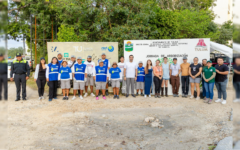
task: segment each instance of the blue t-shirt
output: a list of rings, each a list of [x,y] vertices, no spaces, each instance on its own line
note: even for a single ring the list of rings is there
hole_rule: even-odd
[[[72,73],[71,69],[69,68],[71,67],[66,66],[68,67],[61,67],[59,70],[60,75],[61,73],[60,78],[61,79],[70,79],[70,73]]]
[[[116,80],[116,79],[120,79],[120,75],[121,69],[117,67],[115,68],[111,68],[110,67],[109,72],[111,75],[111,79]]]
[[[63,59],[62,60],[58,60],[59,66],[62,67],[62,63]]]
[[[58,64],[54,64],[50,63],[48,64],[49,70],[49,76],[48,74],[49,78],[49,81],[57,81],[58,79],[59,68],[60,68]]]
[[[137,75],[137,82],[144,82],[145,80],[145,72],[144,67],[140,67],[142,68],[138,67],[137,70],[138,74]]]
[[[97,66],[95,67],[96,75],[96,82],[106,82],[107,80],[107,71],[108,71],[107,67],[102,66],[104,67]]]

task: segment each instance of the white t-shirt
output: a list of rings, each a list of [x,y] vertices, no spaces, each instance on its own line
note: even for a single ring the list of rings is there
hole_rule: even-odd
[[[87,70],[87,74],[89,74],[93,75],[93,74],[95,70],[95,64],[92,60],[90,63],[87,61],[85,61],[84,64],[85,64],[87,69],[85,70]]]
[[[126,67],[126,78],[135,78],[136,68],[137,70],[138,66],[137,63],[133,62],[126,62],[124,65],[124,70]]]
[[[170,74],[174,76],[177,75],[179,71],[181,68],[179,64],[173,65],[175,64],[171,64],[170,69],[172,70],[172,74]]]
[[[126,63],[122,63],[120,62],[119,61],[118,66],[120,69],[121,70],[120,75],[120,79],[122,80],[124,69],[124,64]]]

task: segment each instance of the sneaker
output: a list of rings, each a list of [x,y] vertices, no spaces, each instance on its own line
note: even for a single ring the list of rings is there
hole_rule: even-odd
[[[76,96],[74,96],[73,95],[72,100],[76,99]]]
[[[80,95],[80,99],[83,99],[82,95]]]
[[[216,102],[222,102],[222,100],[221,99],[217,99],[217,100],[214,101]]]
[[[57,97],[53,98],[56,99],[57,99]]]
[[[107,89],[105,94],[106,94],[107,97],[109,94]]]
[[[161,98],[160,94],[156,97]]]
[[[154,97],[157,98],[157,97],[156,93]]]
[[[130,96],[128,95],[130,94],[126,94],[126,97]]]
[[[43,99],[41,98],[43,97],[39,97],[39,100]]]
[[[49,99],[49,102],[53,100],[51,99]]]
[[[117,95],[117,99],[119,99],[119,95]]]
[[[66,100],[68,100],[68,97],[66,97]]]
[[[88,95],[88,93],[86,93],[85,92],[84,97],[87,97]]]
[[[178,93],[177,95],[176,93],[175,97],[179,97]]]
[[[93,93],[91,93],[91,96],[95,97],[95,94]]]
[[[65,98],[64,96],[62,100],[66,100],[66,96]]]
[[[44,99],[43,95],[41,98]]]
[[[226,104],[226,100],[224,100],[220,103],[225,104]]]
[[[197,97],[196,100],[200,100],[200,97]]]
[[[118,96],[114,95],[113,99],[118,98],[116,97]]]
[[[186,95],[182,94],[182,98],[186,97],[184,96]]]
[[[144,96],[143,92],[142,94],[141,92],[141,96]]]
[[[106,98],[104,95],[103,97],[104,101]]]
[[[208,103],[209,104],[211,104],[213,100],[211,98]]]
[[[173,94],[173,97],[176,97],[176,94]]]
[[[133,93],[132,96],[132,97],[136,97]]]
[[[145,99],[147,96],[148,95],[144,95]]]
[[[99,100],[99,97],[96,97],[96,100]]]
[[[204,103],[208,103],[209,101],[209,99],[207,98],[205,98]]]
[[[137,96],[140,94],[136,93],[136,97]]]
[[[240,99],[236,99],[234,100],[232,101],[234,102],[240,102]]]
[[[195,97],[192,95],[191,94],[190,99],[193,99]]]
[[[151,95],[148,96],[151,97]]]

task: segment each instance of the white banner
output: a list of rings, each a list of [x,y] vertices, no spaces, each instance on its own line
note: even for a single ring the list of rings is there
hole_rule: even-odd
[[[163,57],[168,57],[169,62],[173,64],[172,58],[177,58],[178,59],[177,63],[180,65],[184,61],[182,59],[185,55],[188,59],[188,62],[192,64],[194,56],[199,58],[199,63],[201,63],[203,58],[204,59],[210,59],[210,41],[209,37],[204,39],[180,39],[158,40],[124,40],[124,52],[125,62],[129,61],[129,55],[133,55],[134,57],[134,62],[138,63],[139,61],[143,61],[143,65],[145,68],[148,58],[152,61],[154,66],[155,66],[155,62],[158,58],[162,63],[163,61]],[[169,83],[169,87],[168,94],[172,95],[171,85]],[[180,96],[182,93],[181,86],[180,84],[179,92]],[[154,92],[154,82],[153,84],[153,94]]]

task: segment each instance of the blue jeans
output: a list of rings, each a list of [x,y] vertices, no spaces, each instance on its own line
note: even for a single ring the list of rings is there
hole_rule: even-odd
[[[215,82],[216,87],[218,92],[218,97],[220,100],[223,94],[223,100],[226,100],[227,96],[226,88],[228,80],[226,79],[225,81],[221,82]]]
[[[202,87],[203,91],[202,92],[202,96],[205,97],[206,95],[205,84],[204,86],[205,81],[202,77]]]
[[[204,82],[204,87],[202,88],[206,90],[205,91],[206,96],[205,94],[206,98],[208,98],[213,99],[214,93],[213,91],[214,87],[214,82],[212,83]]]
[[[233,84],[236,94],[236,98],[239,99],[240,99],[240,82],[233,82]]]

